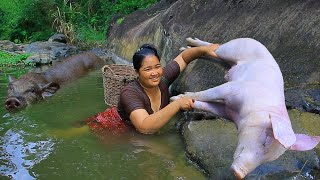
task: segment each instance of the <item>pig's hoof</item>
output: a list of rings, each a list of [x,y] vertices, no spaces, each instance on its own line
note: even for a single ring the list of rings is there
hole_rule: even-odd
[[[204,41],[201,40],[197,38],[193,38],[190,37],[186,38],[186,40],[188,44],[188,45],[193,46],[197,46],[195,47],[200,46],[206,46],[211,44],[211,43]]]
[[[174,96],[170,98],[170,100],[171,102],[176,100],[179,99],[179,96]]]
[[[179,48],[179,51],[181,52],[187,49],[186,47],[183,47]]]
[[[186,39],[187,43],[188,41],[188,45],[193,46],[201,46],[201,42],[198,38],[194,38],[189,37],[187,38]]]
[[[231,171],[233,172],[237,179],[243,179],[247,174],[246,170],[243,169],[243,168],[233,165],[231,167]]]

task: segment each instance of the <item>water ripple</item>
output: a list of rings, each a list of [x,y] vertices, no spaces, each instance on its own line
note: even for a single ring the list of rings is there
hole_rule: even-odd
[[[1,174],[10,177],[14,179],[35,179],[37,175],[29,170],[35,165],[46,159],[53,151],[53,147],[55,143],[54,143],[52,139],[48,139],[40,141],[33,142],[27,141],[25,136],[32,136],[21,130],[16,132],[10,128],[4,135],[1,139],[2,143],[0,147],[0,160],[1,164],[0,169]]]

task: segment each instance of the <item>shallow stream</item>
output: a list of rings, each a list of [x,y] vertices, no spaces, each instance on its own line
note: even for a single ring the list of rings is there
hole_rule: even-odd
[[[183,143],[174,124],[175,119],[157,135],[143,135],[136,133],[131,133],[115,136],[110,135],[101,140],[85,126],[78,126],[78,122],[106,109],[103,99],[103,90],[101,74],[99,70],[91,73],[87,76],[60,89],[53,97],[15,113],[8,113],[4,108],[3,103],[5,99],[9,74],[19,76],[28,70],[5,69],[1,71],[0,83],[0,179],[124,179],[206,179],[203,173],[193,164],[186,159]]]

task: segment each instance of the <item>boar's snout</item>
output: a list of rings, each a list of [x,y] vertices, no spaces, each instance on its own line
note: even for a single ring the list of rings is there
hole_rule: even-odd
[[[23,107],[23,103],[18,98],[10,97],[12,98],[8,98],[5,102],[5,108],[9,111],[11,111],[19,109]]]

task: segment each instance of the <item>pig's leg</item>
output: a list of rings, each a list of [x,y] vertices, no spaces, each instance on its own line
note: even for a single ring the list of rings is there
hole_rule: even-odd
[[[200,101],[196,100],[194,103],[194,109],[202,110],[205,111],[210,112],[220,117],[227,118],[225,119],[230,119],[230,115],[228,115],[227,110],[227,109],[226,105],[222,102],[210,102]],[[185,96],[187,95],[181,94],[180,95],[171,97],[170,100],[172,101],[176,100],[181,97]],[[192,93],[187,93],[190,94]]]
[[[223,103],[213,102],[209,102],[195,101],[194,104],[194,108],[199,110],[203,110],[209,112],[210,112],[218,116],[226,119],[230,119],[230,117],[226,112],[226,107]]]
[[[205,56],[201,57],[202,59],[207,60],[211,62],[218,62],[222,64],[226,69],[230,69],[230,66],[232,66],[236,63],[222,59],[216,54],[215,55],[216,59],[212,58],[213,57]],[[186,38],[187,44],[188,42],[188,47],[193,47],[204,46],[213,45],[213,43],[211,43],[201,40],[197,38],[193,38],[189,37],[190,38]],[[187,48],[180,48],[180,51],[182,51],[186,49]],[[220,44],[216,44],[214,45],[218,45]]]
[[[181,94],[181,95],[170,98],[171,100],[175,100],[180,97],[184,96],[192,98],[196,100],[194,104],[195,109],[198,109],[208,111],[225,118],[230,120],[230,116],[227,112],[229,108],[224,104],[226,98],[233,98],[231,97],[239,93],[240,93],[240,85],[236,82],[228,82],[226,83],[221,85],[204,91],[196,92],[188,92],[185,94]],[[238,101],[234,101],[235,104]]]
[[[184,95],[184,96],[192,98],[195,100],[206,102],[216,102],[220,100],[223,101],[228,97],[234,96],[240,92],[241,86],[239,83],[235,82],[228,82],[219,86],[202,91],[198,92],[186,92]]]
[[[186,40],[188,44],[188,45],[193,46],[197,46],[195,47],[201,46],[205,46],[213,44],[205,41],[199,40],[201,39],[195,38],[194,39],[190,37],[188,38],[186,38]]]
[[[211,43],[201,40],[197,38],[192,38],[188,37],[190,38],[186,38],[186,40],[188,44],[188,46],[196,47],[201,46],[206,46],[214,44],[212,43]],[[219,59],[227,63],[227,64],[232,66],[235,65],[237,61],[232,60],[228,59],[222,58],[217,54],[216,54]],[[217,51],[219,49],[218,47]],[[212,61],[212,60],[213,59],[209,60]],[[206,58],[205,56],[204,58]]]

